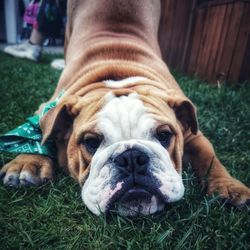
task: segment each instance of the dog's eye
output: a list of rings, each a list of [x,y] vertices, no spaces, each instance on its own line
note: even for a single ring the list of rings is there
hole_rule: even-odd
[[[157,131],[156,136],[156,137],[163,147],[168,147],[170,145],[171,139],[173,134],[169,131]]]
[[[89,134],[85,134],[82,142],[83,144],[89,152],[89,153],[94,154],[100,145],[102,141],[102,137],[96,134],[92,134],[88,133]]]

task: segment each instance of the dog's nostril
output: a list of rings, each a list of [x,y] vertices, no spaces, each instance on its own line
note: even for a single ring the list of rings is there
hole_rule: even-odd
[[[126,157],[122,156],[121,157],[119,156],[115,158],[115,163],[120,166],[123,167],[127,167],[128,165],[128,161]]]
[[[141,166],[146,165],[149,161],[149,157],[145,154],[144,153],[136,157],[136,161],[137,165]]]
[[[124,152],[119,155],[114,159],[114,163],[119,167],[122,167],[123,170],[121,171],[130,172],[136,172],[134,173],[142,174],[147,172],[147,166],[149,162],[149,157],[143,152],[135,149],[131,149]]]
[[[137,174],[142,175],[146,175],[147,173],[148,168],[149,158],[145,153],[141,152],[139,152],[139,154],[135,157],[134,158],[135,163],[134,164],[135,168],[134,166],[134,172]]]

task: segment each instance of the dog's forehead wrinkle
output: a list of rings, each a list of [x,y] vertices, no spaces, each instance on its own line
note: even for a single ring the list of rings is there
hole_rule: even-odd
[[[105,104],[103,108],[100,112],[98,116],[98,127],[105,137],[110,139],[110,144],[118,141],[134,139],[141,139],[149,135],[152,128],[155,124],[154,120],[147,111],[143,103],[139,98],[137,94],[132,94],[125,96],[115,97]]]
[[[121,100],[118,105],[117,108],[117,115],[120,119],[120,124],[119,124],[121,129],[122,135],[124,138],[128,138],[130,137],[130,133],[131,129],[130,122],[129,107],[124,104],[124,101],[122,97]]]

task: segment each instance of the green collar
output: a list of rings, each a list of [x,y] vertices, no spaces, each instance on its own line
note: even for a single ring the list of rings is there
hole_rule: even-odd
[[[10,152],[15,153],[35,154],[39,154],[48,156],[52,158],[56,158],[57,151],[56,146],[54,141],[49,140],[42,145],[41,143],[42,137],[42,132],[40,128],[39,122],[42,117],[52,108],[56,106],[59,100],[62,96],[64,92],[61,92],[56,100],[45,104],[41,113],[37,115],[27,118],[25,123],[10,131],[0,137],[0,151]]]

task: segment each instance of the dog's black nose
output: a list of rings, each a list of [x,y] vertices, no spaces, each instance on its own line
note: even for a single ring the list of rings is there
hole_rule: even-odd
[[[133,173],[142,175],[146,175],[149,161],[150,160],[146,153],[136,149],[129,149],[119,155],[114,159],[114,163],[124,172],[129,173]]]

